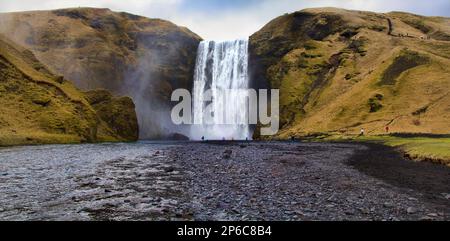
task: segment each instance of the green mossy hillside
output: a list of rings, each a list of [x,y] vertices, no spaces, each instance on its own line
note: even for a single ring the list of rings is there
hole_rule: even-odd
[[[0,13],[0,32],[8,36],[14,41],[31,50],[41,62],[47,66],[55,73],[73,81],[76,87],[84,91],[99,89],[105,89],[116,95],[123,95],[130,96],[136,102],[142,102],[151,103],[151,108],[144,105],[137,105],[138,118],[141,126],[141,138],[155,138],[169,134],[165,131],[176,127],[170,122],[160,123],[158,116],[162,114],[170,117],[170,110],[174,103],[170,99],[173,90],[180,88],[191,89],[197,50],[201,38],[186,28],[161,19],[153,19],[122,12],[116,12],[103,8],[88,8],[80,7],[54,10],[4,13]]]
[[[450,41],[446,38],[450,33],[450,19],[442,17],[427,17],[406,13],[379,13],[331,8],[317,8],[299,11],[276,18],[250,37],[250,69],[254,86],[280,89],[280,132],[275,136],[265,138],[288,138],[292,136],[307,136],[323,133],[341,135],[357,135],[362,127],[368,135],[384,134],[386,125],[395,133],[421,133],[450,134]]]
[[[43,64],[38,61],[30,51],[13,43],[5,37],[0,35],[0,146],[13,145],[59,143],[71,143],[94,142],[106,140],[114,141],[134,140],[138,137],[122,136],[109,125],[105,124],[95,110],[86,99],[84,94],[74,87],[71,82],[53,74]],[[129,112],[134,112],[134,106],[129,104],[125,106]]]
[[[121,137],[128,140],[138,140],[138,124],[135,111],[135,106],[131,98],[127,97],[114,97],[109,91],[103,90],[94,90],[92,91],[84,92],[86,98],[91,105],[96,111],[101,120],[115,133]]]

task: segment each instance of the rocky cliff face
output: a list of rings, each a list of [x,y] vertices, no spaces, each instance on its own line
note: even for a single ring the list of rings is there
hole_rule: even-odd
[[[113,12],[108,9],[82,8],[74,8],[49,11],[42,11],[11,13],[0,14],[0,31],[9,36],[16,42],[22,44],[31,50],[41,62],[49,66],[51,70],[74,81],[75,85],[83,90],[106,89],[114,94],[127,95],[133,98],[135,102],[141,129],[140,133],[142,138],[157,137],[175,128],[170,122],[170,96],[173,90],[179,88],[191,89],[197,46],[201,38],[187,29],[159,19],[152,19],[121,12]]]
[[[357,134],[360,128],[365,128],[368,134],[379,134],[384,132],[385,126],[389,125],[392,132],[448,133],[450,129],[450,51],[450,19],[441,17],[426,17],[405,13],[394,12],[385,14],[329,8],[303,10],[276,18],[250,37],[250,66],[253,86],[280,88],[280,104],[281,130],[278,136],[306,135],[323,132],[343,134]]]
[[[92,90],[84,93],[85,96],[90,105],[94,108],[101,120],[105,122],[107,126],[121,137],[128,140],[137,140],[138,136],[138,126],[136,114],[134,110],[135,106],[131,98],[127,97],[113,97],[109,91],[103,90]]]
[[[45,65],[38,61],[31,51],[17,45],[0,34],[0,145],[59,143],[72,143],[106,141],[131,141],[137,139],[137,125],[132,121],[137,119],[131,102],[111,97],[106,107],[97,111],[86,99],[85,95],[75,88],[72,83],[61,76],[53,74]],[[125,114],[111,111],[115,109],[125,109],[129,111]],[[110,116],[104,117],[103,112],[109,112]]]

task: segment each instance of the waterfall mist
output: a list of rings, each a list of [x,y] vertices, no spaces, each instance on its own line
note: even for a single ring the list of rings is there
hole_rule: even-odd
[[[189,133],[189,128],[186,126],[173,124],[170,117],[171,106],[170,103],[170,95],[173,87],[169,83],[164,81],[165,78],[158,72],[164,65],[165,59],[164,55],[146,52],[138,61],[138,65],[126,72],[122,89],[121,94],[130,96],[135,104],[136,112],[139,125],[139,139],[164,139],[175,133],[179,133],[187,136]]]
[[[248,115],[246,97],[243,92],[233,91],[225,96],[222,95],[223,91],[230,90],[244,90],[249,88],[248,61],[248,39],[219,42],[211,41],[202,41],[199,45],[194,76],[193,99],[193,113],[194,123],[203,123],[201,124],[195,124],[191,127],[190,138],[196,140],[203,138],[207,139],[246,139],[251,137],[250,129],[248,124],[243,124],[247,119]],[[204,119],[204,114],[209,104],[214,114],[213,119],[213,123],[205,124]],[[232,119],[234,124],[222,124],[221,118],[221,114],[226,115],[226,118]],[[211,90],[211,101],[206,101],[205,90]]]

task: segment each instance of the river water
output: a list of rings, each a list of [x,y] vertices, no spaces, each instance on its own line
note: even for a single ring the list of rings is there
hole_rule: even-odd
[[[165,217],[164,211],[177,202],[171,199],[166,190],[175,191],[180,188],[177,180],[179,173],[173,168],[163,151],[177,144],[168,142],[138,142],[136,143],[123,143],[68,145],[25,146],[0,149],[0,220],[66,220],[104,219],[111,217],[115,219],[140,219],[140,215],[156,219]],[[116,214],[105,213],[112,211]]]

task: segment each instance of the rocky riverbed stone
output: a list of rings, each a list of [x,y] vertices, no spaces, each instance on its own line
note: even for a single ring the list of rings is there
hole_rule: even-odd
[[[9,175],[0,177],[0,220],[449,220],[449,203],[444,194],[450,193],[447,178],[450,172],[437,166],[403,161],[395,164],[397,173],[389,175],[391,160],[382,166],[377,166],[378,158],[391,158],[392,153],[385,150],[359,144],[328,143],[262,142],[246,142],[243,149],[240,142],[179,143],[175,142],[170,144],[131,144],[127,143],[106,145],[29,147],[31,149],[0,150],[0,174],[8,171]],[[362,166],[369,160],[359,159],[365,156],[372,159],[372,165]],[[409,176],[412,169],[413,179],[407,182],[399,182]],[[409,185],[418,179],[422,184],[418,186]],[[377,173],[373,168],[386,168]],[[366,155],[358,157],[358,152]]]

